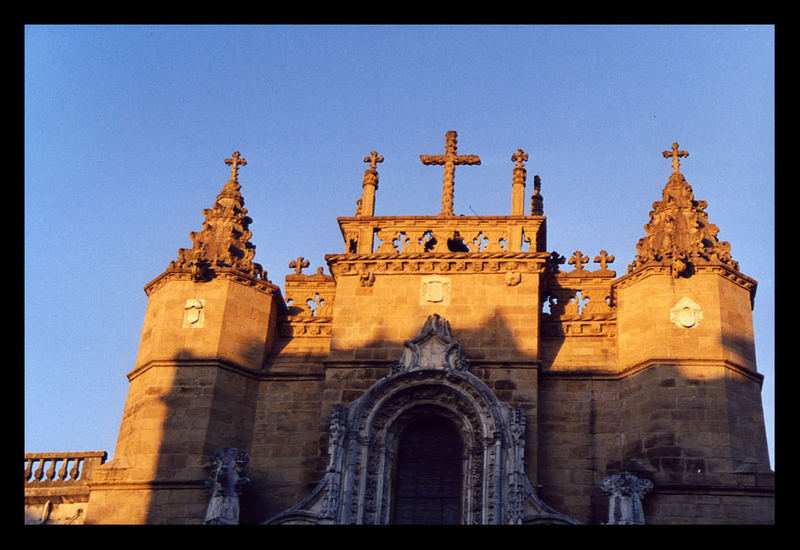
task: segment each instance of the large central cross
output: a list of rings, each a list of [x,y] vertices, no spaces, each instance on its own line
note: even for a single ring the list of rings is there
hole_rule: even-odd
[[[446,142],[445,153],[442,155],[420,155],[420,159],[424,165],[444,165],[443,195],[441,216],[453,216],[454,176],[456,165],[480,165],[481,161],[478,155],[457,155],[457,133],[454,131],[448,131],[446,135]]]

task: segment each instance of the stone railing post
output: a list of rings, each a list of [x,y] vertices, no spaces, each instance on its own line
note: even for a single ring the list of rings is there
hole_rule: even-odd
[[[24,457],[25,465],[24,472],[26,486],[32,486],[36,484],[53,483],[81,483],[91,479],[94,468],[104,463],[108,454],[104,451],[90,451],[86,452],[60,453],[56,452],[44,453],[25,453]]]

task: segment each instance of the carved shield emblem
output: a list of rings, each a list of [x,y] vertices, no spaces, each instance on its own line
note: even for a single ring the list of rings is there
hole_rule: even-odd
[[[184,313],[183,328],[199,328],[203,326],[204,318],[204,310],[205,300],[201,299],[187,299],[184,308]]]

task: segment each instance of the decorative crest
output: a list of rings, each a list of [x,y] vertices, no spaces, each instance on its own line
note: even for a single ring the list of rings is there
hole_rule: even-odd
[[[437,314],[433,314],[427,318],[416,337],[405,342],[405,349],[400,361],[392,365],[392,375],[410,371],[429,369],[438,369],[462,371],[467,371],[469,367],[469,360],[462,354],[460,345],[452,335],[449,322]]]
[[[457,135],[456,131],[448,131],[446,135],[446,142],[445,153],[442,155],[420,155],[421,162],[425,165],[444,165],[443,194],[441,216],[453,216],[454,176],[456,165],[480,165],[481,161],[478,155],[457,155]]]

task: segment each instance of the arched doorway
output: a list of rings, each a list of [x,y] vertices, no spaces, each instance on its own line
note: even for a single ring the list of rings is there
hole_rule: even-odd
[[[399,436],[395,465],[392,516],[392,524],[456,524],[462,522],[464,444],[457,429],[448,419],[435,415],[421,417],[408,425]]]
[[[415,523],[513,524],[530,523],[576,523],[552,509],[538,498],[524,471],[525,412],[500,400],[484,382],[469,372],[469,361],[461,352],[460,344],[452,337],[448,321],[433,314],[421,328],[417,337],[407,341],[400,361],[392,364],[388,375],[374,383],[356,400],[346,405],[336,404],[331,410],[328,444],[329,463],[325,477],[306,498],[291,508],[269,519],[265,523],[360,524]],[[438,468],[439,478],[432,485],[424,475]],[[434,516],[425,510],[426,505],[437,509]]]

